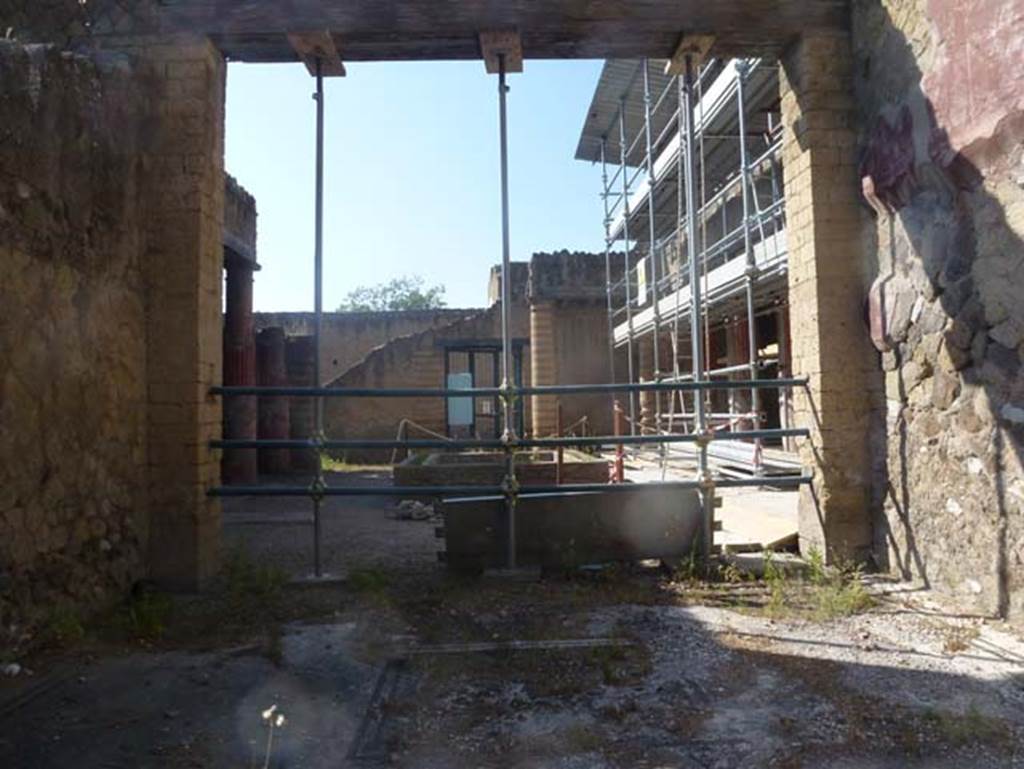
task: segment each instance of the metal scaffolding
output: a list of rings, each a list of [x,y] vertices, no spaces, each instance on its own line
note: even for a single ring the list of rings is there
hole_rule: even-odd
[[[609,180],[606,163],[607,137],[600,142],[607,241],[605,256],[610,354],[616,352],[615,299],[620,289],[625,295],[626,334],[622,346],[627,350],[628,382],[523,386],[513,381],[510,321],[510,271],[506,59],[500,52],[497,59],[499,122],[502,273],[501,282],[502,379],[500,386],[469,388],[324,388],[318,368],[321,354],[324,95],[319,60],[316,69],[315,352],[315,387],[219,386],[211,392],[220,397],[271,396],[312,398],[316,404],[315,429],[307,440],[227,439],[210,442],[213,449],[311,449],[317,456],[317,469],[310,485],[217,486],[208,492],[214,496],[309,497],[313,506],[314,577],[324,576],[321,554],[321,504],[327,496],[455,497],[492,495],[504,498],[506,514],[505,549],[507,567],[516,566],[516,504],[523,496],[601,491],[629,493],[642,486],[698,490],[702,504],[701,544],[706,557],[713,553],[715,488],[763,485],[764,479],[727,477],[710,471],[709,447],[738,439],[757,441],[808,437],[807,429],[785,428],[735,429],[728,433],[711,429],[716,412],[706,410],[706,397],[712,391],[757,393],[807,385],[801,378],[761,378],[753,344],[746,380],[716,379],[705,365],[700,270],[707,265],[712,249],[695,252],[698,221],[712,203],[706,200],[696,216],[696,176],[706,160],[695,153],[695,135],[707,126],[703,115],[699,126],[694,123],[694,72],[688,60],[684,77],[671,79],[668,88],[678,86],[679,106],[673,122],[654,134],[651,117],[669,101],[667,88],[653,101],[647,61],[643,62],[645,130],[627,147],[624,105],[619,116],[619,167]],[[324,431],[324,401],[329,398],[496,398],[501,402],[503,431],[499,439],[440,439],[352,440],[328,438]],[[347,449],[489,449],[503,452],[505,474],[500,485],[415,487],[329,486],[321,469],[327,451]],[[695,445],[699,470],[692,479],[645,484],[586,484],[518,485],[515,452],[533,448],[641,446],[669,447]],[[651,281],[638,303],[653,302],[652,332],[660,332],[659,294],[688,287],[692,366],[690,376],[680,375],[678,355],[674,355],[673,375],[664,375],[655,357],[655,381],[634,382],[633,345],[637,333],[632,312],[634,278],[648,259]],[[590,393],[628,395],[630,404],[630,435],[531,437],[516,435],[514,416],[517,403],[526,396],[568,396]],[[652,202],[660,181],[655,154],[674,129],[678,132],[683,170],[679,180],[679,194],[686,197],[686,221],[676,218],[674,238],[686,245],[688,280],[683,282],[682,260],[670,264],[664,235],[658,242],[659,226]],[[629,250],[630,194],[641,172],[646,174],[649,242],[646,255]],[[692,430],[677,433],[661,430],[661,396],[672,403],[688,394],[692,403]],[[655,434],[637,434],[635,401],[638,393],[652,393],[657,403]],[[751,296],[759,263],[751,254],[750,228],[762,227],[778,213],[744,215],[743,236],[748,252],[747,292]],[[613,284],[613,259],[619,231],[623,237],[623,280]],[[811,480],[804,472],[790,477],[772,479],[772,486],[795,486]],[[642,138],[645,161],[631,171],[628,161]],[[617,224],[613,217],[621,205],[622,220]],[[753,162],[741,177],[744,188]],[[678,328],[679,312],[674,313],[673,328]],[[620,182],[621,193],[610,191]],[[615,379],[614,363],[609,373]]]
[[[607,63],[594,99],[617,103],[617,111],[599,137],[605,217],[606,254],[623,251],[626,271],[616,281],[609,269],[606,290],[613,351],[624,349],[630,362],[638,344],[650,344],[656,382],[757,380],[774,368],[778,377],[787,374],[782,323],[779,319],[775,355],[759,349],[758,320],[767,314],[786,312],[784,206],[778,156],[781,144],[778,122],[771,119],[778,100],[777,71],[755,59],[707,62],[698,68],[687,58],[685,71],[675,76],[662,75],[650,61]],[[699,436],[710,432],[752,442],[749,469],[755,477],[764,472],[763,438],[754,437],[765,421],[765,402],[758,387],[730,392],[727,405],[710,403],[704,389],[684,399],[682,390],[655,406],[654,432],[669,436],[681,429]],[[708,349],[712,330],[733,332],[732,341],[746,351],[721,365]],[[605,159],[611,147],[618,147],[619,165],[609,182]],[[701,475],[707,473],[708,454],[700,442],[694,460]],[[659,352],[666,341],[672,350],[671,366],[663,367]],[[785,397],[780,397],[779,424],[789,424]],[[765,124],[749,131],[751,107]],[[628,381],[637,382],[645,375],[629,366]],[[679,338],[690,328],[689,356]],[[646,213],[646,237],[634,221]],[[751,159],[751,143],[762,142],[764,148]],[[621,193],[611,188],[621,178]]]

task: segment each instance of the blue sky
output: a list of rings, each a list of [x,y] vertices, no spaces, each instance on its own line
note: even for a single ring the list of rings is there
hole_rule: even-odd
[[[349,64],[346,78],[325,80],[326,114],[324,308],[333,310],[351,289],[414,273],[446,287],[449,307],[485,305],[488,269],[500,261],[497,78],[485,74],[482,61],[465,62]],[[314,126],[313,82],[301,65],[230,65],[228,73],[226,167],[257,199],[259,272],[255,284],[255,308],[262,311],[312,309]],[[532,252],[564,248],[596,251],[602,249],[600,167],[572,159],[601,65],[598,61],[528,61],[524,73],[509,76],[510,183],[512,259],[527,260]]]

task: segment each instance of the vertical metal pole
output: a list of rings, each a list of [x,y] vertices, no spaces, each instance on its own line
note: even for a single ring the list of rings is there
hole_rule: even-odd
[[[471,377],[470,382],[470,388],[477,388],[475,364],[475,353],[471,350],[468,354],[468,364],[469,372]],[[471,437],[477,438],[476,399],[471,397]]]
[[[649,62],[645,57],[643,64],[644,111],[645,116],[644,125],[646,144],[646,161],[648,181],[649,256],[651,264],[651,283],[653,326],[653,365],[655,381],[659,380],[661,374],[659,357],[660,337],[660,316],[658,303],[659,270],[657,257],[655,253],[656,227],[654,206],[655,196],[655,173],[653,163],[653,145],[651,124],[652,110],[652,102],[649,73]],[[655,391],[655,434],[660,433],[661,405],[661,393]],[[658,448],[660,453],[664,454],[665,445],[661,444]]]
[[[322,277],[323,225],[323,174],[324,152],[324,102],[322,68],[321,59],[316,60],[316,167],[315,190],[315,228],[314,283],[315,297],[314,320],[314,380],[318,388],[321,384]],[[318,450],[313,488],[314,542],[314,577],[322,577],[321,542],[322,537],[321,522],[321,494],[324,484],[322,465],[322,452]],[[317,444],[324,439],[324,405],[322,396],[315,399],[315,427]]]
[[[610,237],[610,230],[611,222],[608,199],[610,192],[608,182],[606,155],[607,143],[606,137],[602,137],[600,155],[601,160],[602,196],[604,214],[606,286],[608,334],[609,373],[611,382],[616,382],[615,361],[614,325],[612,293],[612,278],[611,257],[612,243]],[[611,394],[610,399],[614,410],[615,395]]]
[[[704,380],[704,340],[702,328],[700,275],[698,265],[700,255],[696,246],[697,240],[695,190],[695,159],[694,150],[695,140],[693,90],[693,76],[691,56],[686,56],[685,76],[680,80],[681,118],[685,120],[685,138],[683,144],[685,156],[685,191],[687,215],[687,234],[689,257],[690,312],[692,360],[692,379],[696,384]],[[703,392],[696,388],[694,402],[695,432],[697,436],[698,456],[698,480],[702,485],[701,491],[703,511],[702,524],[702,536],[705,557],[710,559],[713,547],[713,483],[708,471],[708,434],[706,425]]]
[[[629,220],[630,216],[628,172],[626,163],[627,159],[627,140],[625,128],[625,99],[620,102],[619,117],[620,153],[620,172],[622,176],[624,260],[624,272],[625,296],[627,315],[627,358],[629,382],[635,383],[633,350],[634,334],[631,301],[630,273]],[[629,396],[630,424],[630,435],[636,435],[636,394],[630,391]]]
[[[556,474],[555,485],[561,485],[562,481],[564,454],[563,446],[558,446],[556,452]],[[561,399],[556,399],[556,436],[560,438],[563,437],[563,413]]]
[[[737,81],[738,130],[740,141],[740,167],[742,191],[743,234],[746,260],[745,279],[746,306],[748,325],[749,364],[749,376],[752,381],[758,378],[756,327],[754,312],[754,292],[757,267],[752,245],[750,204],[751,184],[749,162],[747,151],[744,93],[745,82],[749,71],[749,64],[744,60],[736,60]],[[758,388],[750,388],[750,405],[753,416],[753,429],[760,429],[760,397]],[[762,455],[760,439],[755,439],[754,466],[755,474],[760,475],[762,471]]]
[[[504,54],[499,54],[499,121],[500,143],[500,174],[502,218],[502,274],[501,291],[502,301],[501,314],[502,348],[503,432],[502,439],[505,449],[505,478],[504,482],[507,518],[507,565],[510,570],[516,568],[516,532],[515,521],[516,485],[514,459],[514,444],[516,440],[513,416],[516,395],[513,391],[512,351],[510,333],[511,272],[510,263],[509,207],[508,192],[507,121],[506,95],[508,90],[506,83],[506,64]]]

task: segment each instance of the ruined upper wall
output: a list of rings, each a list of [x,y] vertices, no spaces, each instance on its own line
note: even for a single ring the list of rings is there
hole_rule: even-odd
[[[445,344],[460,341],[498,341],[501,337],[501,315],[497,306],[473,311],[448,323],[394,338],[376,348],[337,378],[327,384],[332,387],[381,388],[415,387],[437,388],[445,385]],[[429,430],[443,434],[446,428],[444,398],[362,398],[356,399],[330,398],[325,405],[326,432],[333,438],[394,439],[402,420],[407,419]],[[530,337],[528,306],[518,301],[512,305],[510,316],[510,335],[521,343]],[[388,461],[391,451],[366,450],[351,452],[348,456],[377,461]],[[484,386],[494,383],[487,380],[491,373],[482,359],[478,364],[477,374]],[[521,345],[528,349],[523,356],[523,383],[531,382],[528,345]],[[418,436],[414,428],[409,437]],[[523,407],[529,410],[528,399]]]
[[[559,300],[564,301],[607,301],[605,254],[562,251],[550,253],[535,253],[530,260],[528,295],[531,301]],[[613,272],[613,281],[622,274],[620,269]]]
[[[414,310],[371,312],[340,312],[323,314],[321,344],[321,371],[325,382],[335,379],[360,361],[374,349],[393,339],[422,331],[447,325],[459,319],[480,312],[474,309],[439,308],[431,310]],[[312,335],[315,315],[307,312],[281,312],[277,313],[254,313],[255,330],[277,326],[282,327],[288,336]]]
[[[43,46],[22,46],[0,40],[0,275],[0,525],[0,644],[10,623],[59,609],[62,601],[87,606],[119,594],[142,573],[147,530],[146,418],[147,414],[145,296],[142,266],[140,146],[148,113],[145,89],[127,61],[117,58],[86,59]]]
[[[255,198],[242,187],[233,176],[225,173],[224,228],[224,245],[231,253],[255,264],[257,256],[257,212]]]
[[[525,300],[527,293],[529,274],[529,262],[510,262],[510,269],[512,277],[510,287],[510,296],[513,302]],[[501,300],[501,288],[502,264],[492,266],[489,276],[488,289],[488,302],[493,305]]]
[[[885,391],[875,393],[875,450],[876,550],[891,569],[953,594],[983,610],[1020,618],[1024,611],[1024,318],[1024,46],[1024,4],[1017,0],[858,0],[853,4],[854,74],[861,115],[861,167],[866,199],[875,208],[865,232],[867,256],[873,264],[869,301],[872,333],[884,372]]]

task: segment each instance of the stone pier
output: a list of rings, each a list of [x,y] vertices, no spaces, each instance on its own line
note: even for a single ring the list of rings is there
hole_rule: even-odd
[[[557,384],[557,361],[554,338],[555,332],[555,309],[553,301],[533,302],[530,307],[530,324],[532,385],[536,386]],[[556,398],[549,396],[532,396],[532,430],[534,437],[549,437],[557,432]]]
[[[781,107],[785,128],[783,154],[789,252],[789,292],[793,371],[810,378],[809,387],[794,391],[796,423],[811,429],[811,440],[800,442],[803,463],[814,470],[813,484],[801,487],[799,510],[800,546],[805,553],[814,547],[832,560],[867,558],[872,544],[868,439],[871,401],[868,389],[869,373],[876,365],[863,317],[864,285],[852,93],[850,41],[845,33],[807,33],[787,50],[782,60]]]

